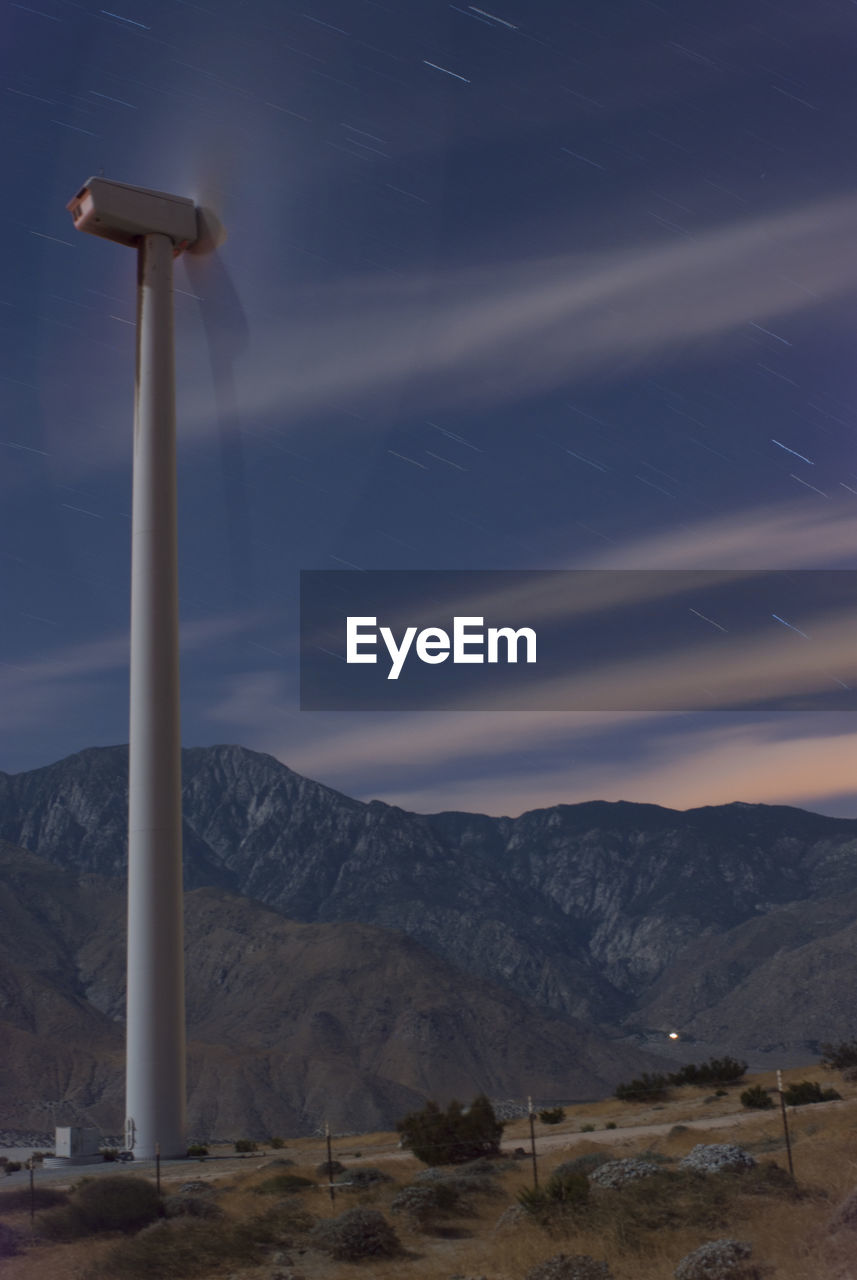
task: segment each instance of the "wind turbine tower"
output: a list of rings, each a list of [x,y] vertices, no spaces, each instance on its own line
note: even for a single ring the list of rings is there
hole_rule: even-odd
[[[129,826],[126,1045],[126,1146],[139,1159],[185,1155],[186,1072],[184,963],[183,950],[181,776],[179,686],[175,376],[172,270],[176,255],[202,242],[202,211],[189,199],[93,176],[67,205],[77,229],[137,249],[137,345],[133,455],[129,769]]]

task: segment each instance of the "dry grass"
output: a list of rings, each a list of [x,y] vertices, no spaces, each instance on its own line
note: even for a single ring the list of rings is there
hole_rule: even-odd
[[[408,1154],[399,1151],[393,1133],[336,1140],[332,1156],[349,1166],[378,1165],[395,1180],[363,1191],[339,1191],[332,1207],[326,1182],[314,1172],[327,1153],[319,1139],[291,1140],[282,1151],[186,1167],[165,1181],[165,1192],[176,1190],[179,1183],[200,1176],[215,1183],[218,1203],[233,1224],[257,1222],[280,1205],[276,1240],[261,1251],[261,1266],[225,1260],[204,1273],[209,1279],[266,1280],[289,1268],[274,1260],[274,1249],[287,1252],[294,1270],[310,1280],[445,1280],[452,1275],[485,1276],[490,1280],[521,1280],[531,1266],[559,1252],[587,1253],[608,1261],[616,1280],[671,1280],[678,1260],[707,1239],[729,1234],[752,1242],[754,1258],[775,1268],[775,1280],[853,1280],[857,1274],[857,1231],[832,1237],[826,1228],[837,1204],[857,1186],[857,1091],[815,1069],[784,1072],[787,1081],[808,1078],[835,1085],[846,1098],[842,1103],[805,1107],[789,1113],[795,1170],[801,1194],[796,1198],[782,1189],[750,1191],[752,1179],[719,1182],[720,1174],[698,1185],[666,1176],[656,1185],[594,1195],[597,1210],[555,1225],[550,1232],[528,1220],[497,1232],[497,1218],[532,1178],[530,1161],[508,1161],[497,1181],[502,1193],[498,1198],[474,1197],[459,1216],[444,1217],[428,1232],[389,1212],[390,1201],[422,1166]],[[736,1142],[785,1170],[787,1166],[780,1111],[740,1114],[721,1129],[680,1127],[737,1112],[739,1088],[725,1097],[709,1103],[703,1090],[686,1090],[658,1108],[605,1102],[569,1107],[560,1127],[537,1126],[540,1180],[545,1181],[558,1164],[592,1150],[615,1157],[655,1152],[669,1171],[698,1142]],[[309,1247],[306,1233],[312,1220],[331,1217],[354,1204],[372,1205],[388,1214],[405,1249],[406,1257],[355,1264],[337,1262]],[[115,1240],[93,1238],[62,1245],[37,1245],[2,1263],[4,1280],[85,1280],[85,1272],[115,1246]],[[310,1178],[314,1185],[284,1197],[261,1196],[253,1189],[277,1171]],[[509,1146],[530,1146],[526,1120],[510,1123],[505,1136]],[[16,1211],[2,1216],[26,1235],[30,1223],[26,1212]],[[775,1083],[771,1074],[755,1077],[766,1087]],[[271,1164],[277,1157],[295,1161],[285,1168]],[[580,1135],[583,1124],[596,1124],[594,1134]],[[620,1127],[606,1132],[610,1119]]]

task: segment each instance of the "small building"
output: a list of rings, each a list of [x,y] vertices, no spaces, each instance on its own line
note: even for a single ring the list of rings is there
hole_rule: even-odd
[[[103,1157],[99,1149],[101,1137],[97,1129],[80,1127],[56,1127],[55,1132],[55,1156],[45,1158],[43,1163],[45,1167],[61,1167],[67,1165],[77,1165],[101,1162]]]

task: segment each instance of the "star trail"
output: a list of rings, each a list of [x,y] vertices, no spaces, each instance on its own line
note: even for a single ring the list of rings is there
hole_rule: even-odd
[[[0,298],[0,601],[0,769],[26,770],[87,746],[126,741],[130,489],[135,330],[134,261],[128,251],[75,234],[64,205],[91,174],[189,196],[218,212],[229,234],[214,260],[176,266],[184,743],[241,742],[344,791],[427,810],[452,807],[501,812],[596,797],[673,804],[779,801],[856,815],[851,716],[815,713],[739,714],[301,713],[298,708],[297,580],[300,569],[857,568],[857,389],[854,378],[857,188],[853,175],[857,7],[848,0],[728,0],[714,9],[698,0],[450,4],[443,0],[249,0],[243,4],[150,0],[115,11],[55,0],[5,9],[3,98],[6,264]],[[733,627],[700,603],[681,623],[711,636]],[[790,627],[787,594],[758,634]]]

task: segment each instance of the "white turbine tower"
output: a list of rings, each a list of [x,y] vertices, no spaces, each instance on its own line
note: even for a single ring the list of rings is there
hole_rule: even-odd
[[[76,228],[137,249],[137,347],[133,463],[129,768],[129,830],[126,1043],[126,1145],[140,1160],[186,1153],[185,1117],[186,1070],[182,890],[181,760],[180,755],[175,390],[172,260],[185,249],[206,251],[218,240],[214,220],[189,199],[96,177],[90,178],[68,205]]]

